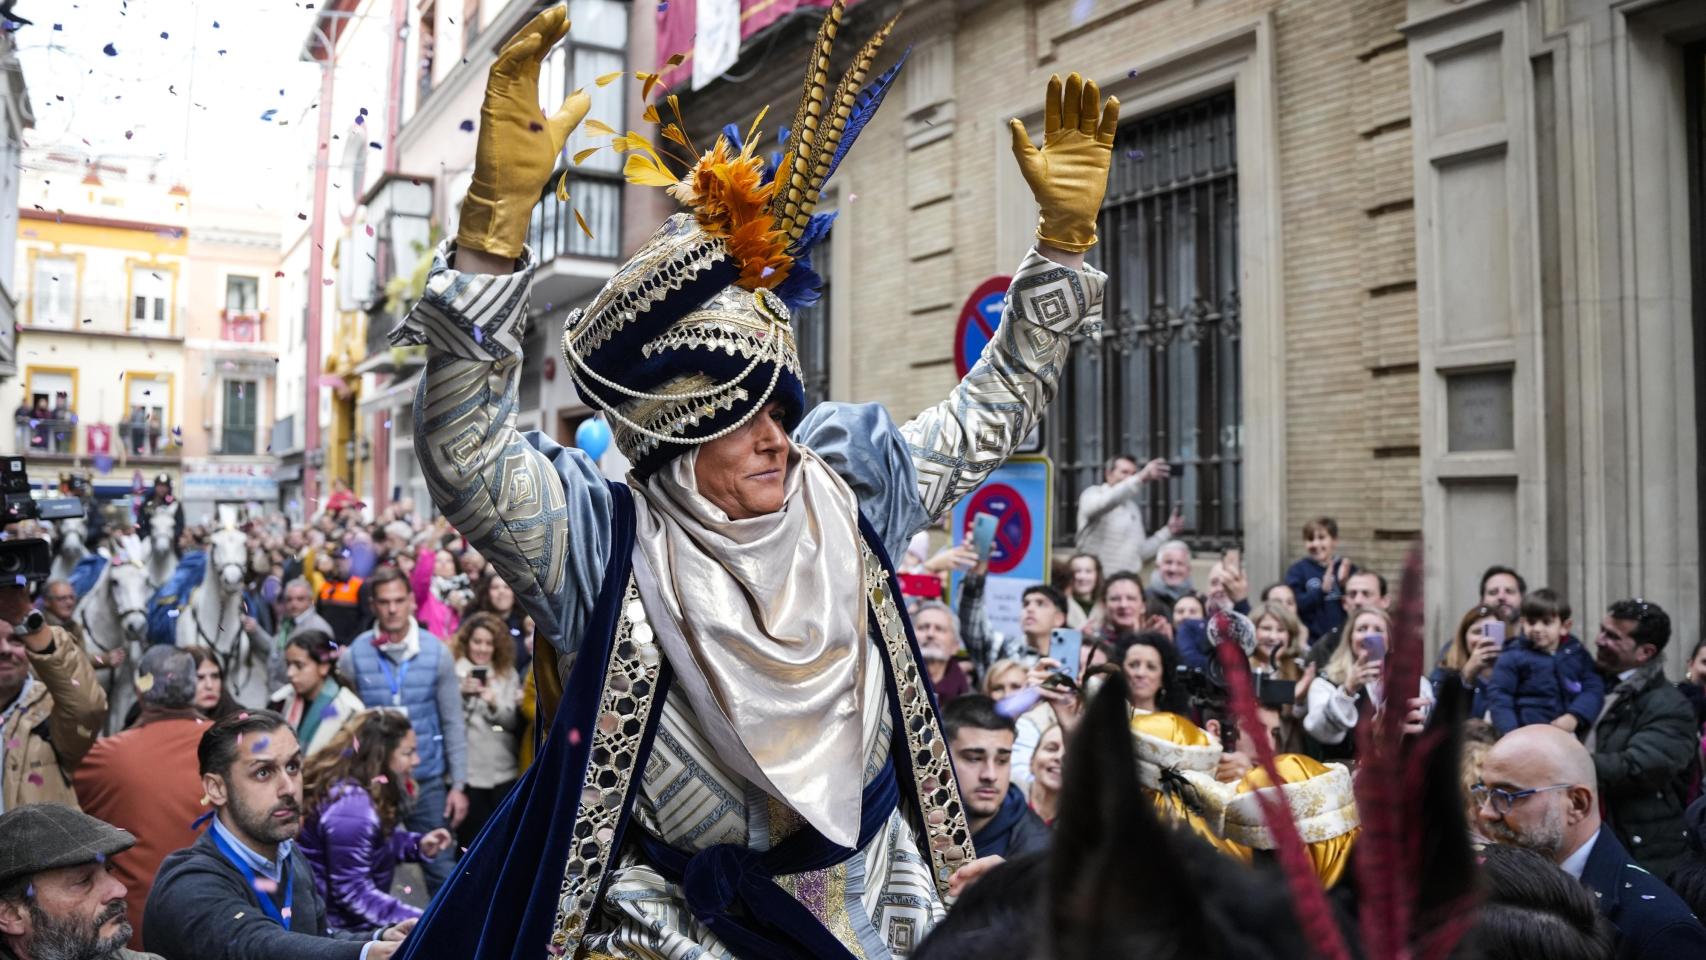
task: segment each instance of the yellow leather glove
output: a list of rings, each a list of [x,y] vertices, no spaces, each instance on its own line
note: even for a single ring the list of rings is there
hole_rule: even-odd
[[[1107,185],[1119,110],[1118,100],[1112,96],[1102,105],[1097,85],[1072,72],[1063,85],[1058,74],[1051,77],[1047,93],[1043,146],[1036,148],[1020,119],[1010,119],[1013,153],[1040,209],[1037,239],[1063,250],[1081,254],[1097,242],[1097,220]]]
[[[557,113],[547,118],[538,107],[540,62],[570,30],[566,6],[559,4],[540,13],[507,42],[491,68],[481,116],[473,178],[461,210],[457,245],[508,258],[521,256],[532,211],[546,187],[567,137],[586,115],[591,99],[580,89],[568,96]]]

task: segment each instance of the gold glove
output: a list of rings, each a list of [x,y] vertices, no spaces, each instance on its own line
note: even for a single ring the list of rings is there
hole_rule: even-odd
[[[566,5],[558,4],[540,13],[508,41],[491,68],[483,105],[472,181],[462,207],[457,242],[460,247],[484,251],[499,257],[516,258],[522,254],[532,210],[546,187],[567,137],[586,115],[591,99],[580,89],[568,96],[557,113],[547,118],[539,111],[538,89],[541,61],[569,30]]]
[[[1022,121],[1010,119],[1013,153],[1040,209],[1037,239],[1063,250],[1081,254],[1097,241],[1097,221],[1108,180],[1119,109],[1118,99],[1110,96],[1103,106],[1097,85],[1072,72],[1063,85],[1059,75],[1050,77],[1045,108],[1044,142],[1040,150],[1033,145]]]

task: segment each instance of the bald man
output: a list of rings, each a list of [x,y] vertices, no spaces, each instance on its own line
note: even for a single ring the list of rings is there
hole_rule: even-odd
[[[1706,930],[1681,899],[1659,879],[1637,866],[1613,832],[1601,823],[1595,766],[1592,757],[1573,735],[1549,724],[1520,727],[1498,741],[1486,754],[1474,792],[1482,834],[1496,841],[1530,849],[1545,855],[1594,891],[1597,906],[1618,931],[1617,956],[1622,960],[1641,958],[1706,957]]]

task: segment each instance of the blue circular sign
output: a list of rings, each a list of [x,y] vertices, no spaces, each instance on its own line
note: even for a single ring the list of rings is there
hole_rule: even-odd
[[[991,277],[975,289],[962,308],[956,329],[954,358],[958,377],[964,378],[994,335],[1000,323],[1006,293],[1011,283],[1011,277]]]

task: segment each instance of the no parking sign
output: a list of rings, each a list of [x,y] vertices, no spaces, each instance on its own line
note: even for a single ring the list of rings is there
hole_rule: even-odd
[[[954,357],[957,376],[963,380],[999,327],[1006,293],[1011,284],[1011,277],[999,276],[986,280],[975,289],[962,307],[954,339]]]
[[[1018,634],[1023,591],[1028,586],[1048,582],[1051,556],[1052,462],[1045,456],[1014,457],[991,474],[984,483],[957,504],[952,513],[951,535],[955,544],[967,540],[973,515],[987,513],[997,518],[983,603],[993,629],[1009,635]],[[955,574],[954,587],[957,598],[961,575]]]

